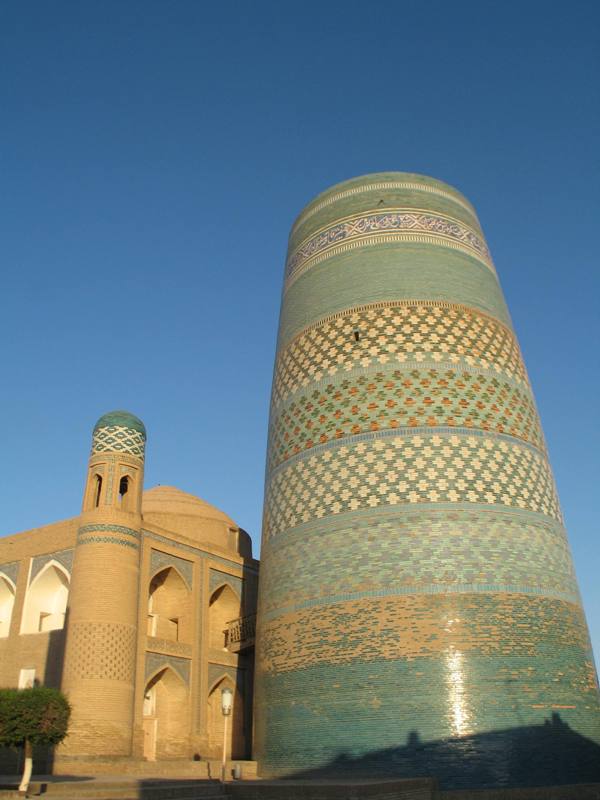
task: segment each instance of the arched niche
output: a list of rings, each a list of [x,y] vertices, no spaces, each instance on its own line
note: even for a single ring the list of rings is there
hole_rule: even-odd
[[[208,713],[207,718],[208,724],[209,758],[222,758],[224,731],[224,718],[221,708],[221,690],[227,687],[233,692],[233,703],[232,712],[228,719],[227,728],[226,755],[228,759],[243,759],[247,756],[244,732],[244,703],[242,694],[229,676],[224,675],[213,686],[209,692],[208,699]]]
[[[209,605],[209,644],[210,648],[224,649],[225,645],[225,631],[229,622],[238,618],[241,616],[241,601],[239,597],[233,590],[230,585],[226,583],[215,589],[210,598]]]
[[[9,634],[15,597],[15,585],[8,577],[0,572],[0,638],[8,637]]]
[[[168,567],[161,570],[151,578],[149,585],[148,600],[148,635],[154,636],[168,640],[192,644],[192,627],[190,590],[178,571],[173,567]]]
[[[24,607],[21,633],[37,633],[60,629],[64,628],[64,623],[68,597],[70,576],[64,567],[57,562],[53,560],[46,564],[34,579],[27,590]]]
[[[177,673],[169,667],[163,667],[147,682],[144,694],[143,707],[144,757],[149,760],[183,757],[189,755],[190,708],[188,687]]]

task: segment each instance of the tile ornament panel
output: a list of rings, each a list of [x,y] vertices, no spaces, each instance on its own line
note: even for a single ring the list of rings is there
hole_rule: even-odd
[[[309,268],[335,254],[351,249],[379,244],[388,241],[421,242],[461,250],[481,261],[486,267],[495,272],[489,251],[485,242],[472,228],[465,223],[442,214],[424,210],[405,208],[396,208],[383,211],[372,210],[366,213],[356,214],[318,231],[303,242],[289,255],[286,265],[285,289]]]
[[[600,699],[589,638],[551,469],[529,380],[487,248],[476,219],[465,213],[451,187],[421,176],[387,173],[357,178],[331,189],[301,212],[290,241],[274,377],[270,415],[256,649],[256,756],[261,776],[276,777],[312,768],[344,769],[352,759],[381,755],[379,774],[399,774],[395,754],[403,749],[402,774],[430,774],[414,739],[465,748],[444,774],[444,789],[480,786],[466,739],[532,725],[547,732],[559,713],[571,738],[600,744]],[[514,742],[507,741],[485,751],[485,779],[495,786],[518,785]],[[415,183],[414,190],[379,199],[367,186]],[[561,783],[575,783],[578,776],[566,758]]]
[[[210,551],[204,550],[200,547],[194,547],[184,544],[178,542],[177,547],[180,550],[198,556],[205,557],[222,564],[227,567],[232,567],[237,569],[241,569],[244,573],[248,573],[254,575],[258,574],[257,569],[251,566],[217,556]],[[153,531],[143,529],[141,534],[150,542],[154,542],[166,545],[172,546],[172,540]]]
[[[193,563],[185,559],[175,556],[171,554],[156,550],[153,548],[151,552],[150,573],[152,577],[161,570],[170,567],[174,567],[181,575],[187,584],[188,588],[192,588]]]
[[[241,578],[213,569],[210,570],[209,589],[211,594],[219,586],[225,583],[229,585],[238,597],[242,599],[243,587],[243,581]]]
[[[2,574],[9,578],[12,583],[16,585],[17,581],[18,574],[19,568],[19,562],[7,562],[9,563],[0,564],[0,574]]]
[[[189,659],[150,652],[147,652],[145,659],[145,680],[147,680],[161,669],[167,667],[171,667],[182,679],[189,687],[190,675],[190,661]]]
[[[188,658],[192,658],[192,646],[184,642],[179,642],[152,636],[147,636],[147,650],[150,651],[170,655],[180,656]]]
[[[310,218],[327,207],[340,201],[358,194],[363,194],[369,192],[379,192],[387,190],[403,190],[423,192],[443,198],[457,204],[476,217],[476,212],[472,205],[464,198],[439,187],[408,180],[383,180],[365,183],[329,195],[321,201],[311,205],[299,215],[292,227],[292,233]]]
[[[580,600],[566,533],[561,524],[541,515],[514,510],[483,509],[464,506],[431,504],[424,508],[383,508],[339,515],[336,519],[317,521],[289,530],[272,540],[268,553],[261,561],[261,579],[266,587],[262,594],[262,620],[270,619],[305,607],[330,604],[370,596],[507,591],[557,597],[577,604]],[[310,573],[311,581],[307,583],[305,575]]]
[[[244,680],[244,670],[237,669],[234,667],[222,665],[221,664],[209,663],[208,668],[208,679],[209,691],[220,678],[226,675],[230,678],[234,685],[241,689],[243,688]]]
[[[77,545],[100,544],[112,544],[132,549],[139,549],[138,541],[140,537],[139,531],[122,525],[107,523],[92,523],[80,527],[78,532],[77,541]]]
[[[106,452],[121,453],[141,459],[144,459],[145,443],[145,435],[141,432],[132,428],[118,425],[112,425],[105,427],[101,427],[94,430],[92,444],[92,455]]]
[[[519,441],[451,429],[433,434],[406,430],[402,436],[397,431],[384,431],[384,435],[364,434],[340,445],[322,446],[284,463],[270,475],[266,488],[263,542],[302,523],[345,512],[387,506],[424,503],[470,503],[519,508],[547,515],[557,520],[562,520],[552,475],[545,457],[537,450]]]
[[[72,570],[74,549],[66,549],[68,550],[59,551],[52,553],[37,556],[33,558],[30,573],[30,585],[35,578],[46,565],[53,560],[62,565],[70,575]]]
[[[322,381],[309,392],[296,392],[293,397],[273,411],[270,426],[269,467],[274,468],[284,461],[319,444],[370,431],[407,427],[465,427],[504,433],[532,444],[544,451],[545,445],[534,400],[529,390],[495,374],[455,369],[451,365],[428,367],[414,365],[403,369],[389,368],[367,369],[351,376],[339,375],[335,381]]]
[[[328,378],[361,369],[410,365],[437,368],[444,366],[459,371],[475,369],[490,372],[503,380],[511,380],[525,390],[529,388],[528,379],[516,337],[510,329],[498,321],[474,309],[442,302],[425,301],[377,302],[355,307],[318,321],[296,335],[277,356],[273,385],[272,404],[275,408],[287,400],[289,395]],[[355,332],[359,332],[359,342],[355,338]]]

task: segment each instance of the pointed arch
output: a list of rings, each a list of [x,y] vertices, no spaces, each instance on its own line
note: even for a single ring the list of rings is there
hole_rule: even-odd
[[[8,637],[10,631],[10,627],[14,605],[16,591],[16,587],[13,581],[4,573],[0,571],[0,638]]]
[[[66,568],[55,559],[51,559],[39,572],[31,582],[26,593],[21,626],[21,633],[39,633],[63,628],[67,605],[70,580],[70,575]]]
[[[234,591],[229,583],[226,582],[219,585],[212,593],[209,600],[209,647],[223,650],[225,647],[225,631],[228,623],[233,620],[241,617],[241,600],[238,594]]]
[[[222,754],[225,722],[221,709],[221,690],[226,687],[230,688],[233,693],[233,703],[232,712],[228,720],[227,731],[226,752],[227,758],[246,758],[246,746],[244,732],[244,699],[236,683],[229,674],[224,673],[214,681],[208,693],[207,710],[209,749],[209,757],[220,758]]]
[[[149,583],[152,583],[153,579],[162,572],[164,572],[169,569],[171,569],[175,572],[189,590],[189,582],[183,574],[177,565],[178,564],[173,563],[166,566],[160,566],[150,572]]]
[[[179,571],[173,566],[168,566],[159,570],[150,578],[148,592],[148,635],[169,640],[191,644],[192,640],[192,627],[191,594],[187,583]]]
[[[182,677],[169,665],[164,665],[156,670],[146,682],[143,702],[144,754],[147,759],[182,757],[188,755],[190,719],[189,689]]]

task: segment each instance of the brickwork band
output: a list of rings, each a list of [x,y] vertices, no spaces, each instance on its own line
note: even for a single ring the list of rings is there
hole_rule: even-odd
[[[141,517],[141,494],[143,486],[144,450],[146,436],[143,424],[127,412],[113,412],[102,417],[95,427],[76,548],[66,622],[66,646],[63,680],[63,688],[72,702],[73,710],[70,734],[59,752],[70,757],[102,755],[128,756],[132,755],[132,737],[136,659]]]
[[[261,564],[257,656],[255,756],[263,775],[287,775],[313,769],[346,773],[352,768],[406,775],[437,774],[446,786],[481,785],[483,763],[488,784],[509,785],[517,777],[512,744],[520,735],[556,737],[564,748],[580,741],[593,748],[600,745],[600,703],[592,653],[554,483],[532,391],[484,236],[470,203],[451,187],[424,176],[387,173],[355,179],[330,189],[310,204],[295,223],[290,239],[272,396]],[[564,764],[565,778],[581,779],[580,755]]]

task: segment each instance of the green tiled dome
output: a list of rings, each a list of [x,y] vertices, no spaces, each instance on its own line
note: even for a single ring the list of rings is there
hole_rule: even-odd
[[[144,439],[146,438],[146,430],[144,424],[139,418],[127,411],[123,410],[115,410],[105,414],[99,419],[94,427],[94,432],[102,428],[113,426],[120,426],[136,430],[143,435]]]

